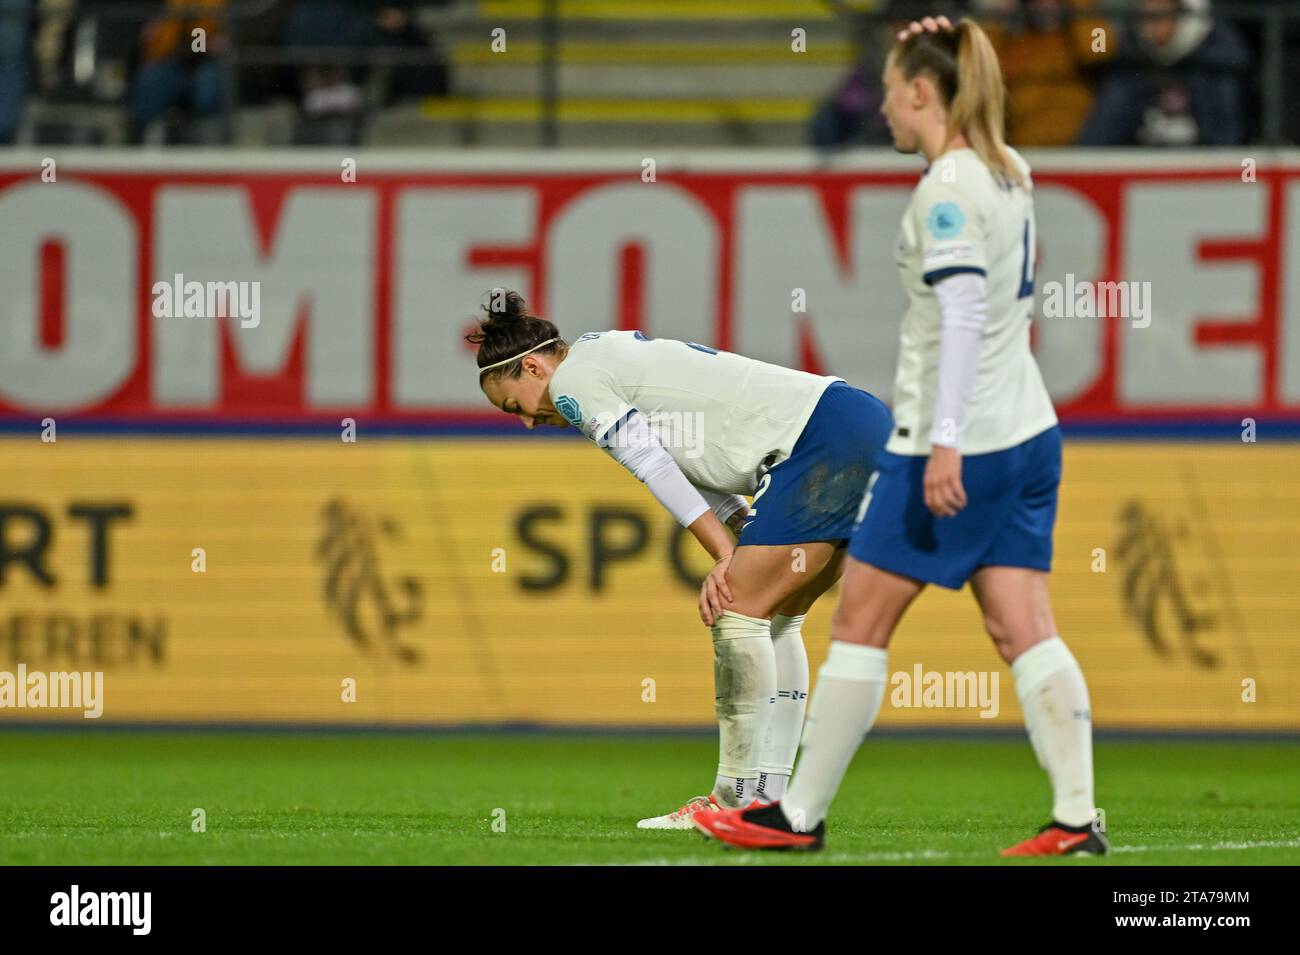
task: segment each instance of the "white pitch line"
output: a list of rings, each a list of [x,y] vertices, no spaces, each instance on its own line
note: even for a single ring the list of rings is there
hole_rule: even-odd
[[[990,855],[984,851],[955,853],[933,850],[887,851],[856,854],[850,853],[808,853],[808,860],[833,863],[861,863],[976,858]],[[1127,853],[1181,851],[1203,852],[1236,851],[1261,848],[1300,848],[1300,838],[1287,840],[1260,840],[1206,844],[1160,845],[1123,845],[1112,847],[1112,853]],[[773,862],[772,856],[757,852],[741,853],[721,853],[704,857],[660,858],[627,862],[602,862],[597,865],[682,866],[715,865],[721,863],[748,865],[767,865]],[[1066,858],[1071,861],[1095,859],[1091,856],[1071,856]],[[783,858],[798,858],[797,854],[791,853]],[[589,865],[589,863],[574,863],[574,865]]]
[[[1157,851],[1230,851],[1260,848],[1300,848],[1300,838],[1291,840],[1275,840],[1232,842],[1224,842],[1212,844],[1162,845],[1153,846],[1123,845],[1112,847],[1112,853],[1119,853]]]
[[[807,853],[808,858],[824,862],[876,862],[945,859],[951,857],[950,853],[933,850],[924,850],[916,852],[904,851],[855,854],[839,853]],[[729,853],[706,857],[684,857],[676,859],[662,858],[625,863],[601,863],[605,865],[672,866],[691,865],[706,865],[724,862],[746,865],[758,864],[767,865],[772,863],[774,856],[755,853],[733,854]],[[800,857],[800,853],[782,854],[785,859],[796,859]]]

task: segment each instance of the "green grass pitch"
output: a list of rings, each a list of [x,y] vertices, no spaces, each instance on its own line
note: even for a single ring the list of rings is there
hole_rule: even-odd
[[[937,739],[877,736],[863,746],[832,810],[826,852],[817,854],[741,853],[707,842],[694,832],[638,832],[636,819],[668,811],[709,787],[717,748],[706,736],[448,735],[33,731],[0,732],[0,864],[992,864],[1300,864],[1300,742],[1098,739],[1096,750],[1098,794],[1115,851],[1108,859],[1001,861],[996,850],[1030,834],[1048,817],[1047,785],[1025,741],[1008,738]],[[206,813],[206,832],[191,831],[195,808]]]

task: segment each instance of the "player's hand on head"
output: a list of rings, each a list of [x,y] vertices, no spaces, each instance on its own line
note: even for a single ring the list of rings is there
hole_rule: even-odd
[[[924,494],[926,507],[938,517],[953,517],[966,506],[967,499],[961,479],[961,454],[956,448],[935,445],[928,460],[924,475]]]
[[[912,21],[907,28],[900,30],[897,37],[900,42],[905,41],[910,37],[925,32],[935,33],[941,30],[952,30],[952,25],[948,18],[943,15],[936,17],[927,16],[918,21]]]
[[[724,602],[729,603],[734,599],[725,575],[732,559],[730,553],[717,561],[702,583],[699,605],[701,619],[706,626],[712,626],[724,608]]]

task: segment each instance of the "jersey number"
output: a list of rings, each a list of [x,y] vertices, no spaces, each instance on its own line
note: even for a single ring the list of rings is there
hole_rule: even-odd
[[[1023,260],[1020,285],[1017,300],[1032,296],[1034,289],[1034,279],[1030,264],[1030,222],[1026,219],[1023,236]]]
[[[757,510],[756,506],[757,501],[769,487],[771,482],[771,477],[769,472],[762,476],[756,489],[756,492],[748,509],[748,513],[746,519],[746,523],[752,521],[757,515]]]
[[[719,353],[717,349],[691,342],[686,342],[687,346],[698,351],[709,354],[716,355]],[[634,338],[639,341],[650,341],[643,333],[639,331],[634,331]]]

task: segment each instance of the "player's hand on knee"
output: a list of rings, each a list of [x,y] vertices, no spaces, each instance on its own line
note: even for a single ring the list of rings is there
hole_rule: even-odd
[[[941,30],[952,30],[952,24],[944,14],[937,17],[925,17],[918,21],[912,21],[907,28],[899,31],[897,38],[900,42],[905,41],[911,36],[927,32],[935,33]]]
[[[961,480],[961,454],[956,449],[935,445],[928,460],[924,476],[924,495],[927,508],[938,517],[953,517],[964,507],[968,501]]]
[[[724,608],[724,602],[731,603],[734,598],[725,576],[731,561],[731,555],[730,553],[717,561],[702,583],[699,608],[701,618],[705,625],[711,627]]]

